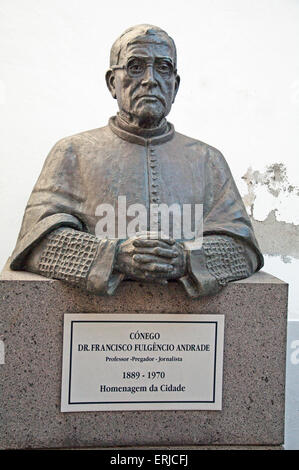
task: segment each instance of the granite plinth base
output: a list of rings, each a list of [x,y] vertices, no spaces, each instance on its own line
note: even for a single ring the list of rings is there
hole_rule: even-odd
[[[233,446],[264,446],[276,448],[284,442],[284,395],[287,306],[287,284],[264,272],[257,273],[248,279],[231,283],[216,296],[195,300],[189,299],[180,285],[174,282],[166,286],[123,281],[114,297],[100,297],[83,292],[64,283],[23,272],[13,272],[7,269],[2,272],[0,283],[1,306],[0,311],[1,326],[0,336],[5,348],[5,363],[1,365],[1,418],[0,449],[43,448],[101,448],[131,446]],[[63,333],[63,313],[86,313],[182,313],[225,314],[224,368],[223,373],[223,409],[219,411],[129,411],[60,413],[60,405]]]

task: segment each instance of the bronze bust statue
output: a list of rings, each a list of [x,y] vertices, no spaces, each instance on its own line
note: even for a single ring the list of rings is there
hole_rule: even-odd
[[[250,221],[226,161],[218,150],[202,142],[178,133],[166,119],[178,91],[180,80],[177,70],[176,48],[174,42],[164,30],[151,25],[138,25],[127,30],[116,40],[111,49],[110,67],[106,74],[106,82],[112,96],[118,101],[119,113],[110,119],[107,126],[88,131],[60,140],[50,152],[28,202],[16,247],[12,255],[11,268],[15,270],[26,270],[74,284],[99,295],[113,294],[122,279],[129,279],[164,283],[176,280],[181,282],[189,295],[195,298],[216,293],[230,281],[248,277],[263,266],[263,258],[254,235]],[[127,205],[149,208],[165,204],[170,208],[174,203],[180,210],[184,205],[201,204],[203,213],[203,233],[202,244],[199,248],[181,237],[167,236],[162,238],[159,211],[155,213],[153,226],[148,216],[140,233],[119,237],[98,237],[99,204],[116,209],[116,223],[122,217],[118,206],[125,195]],[[126,223],[134,214],[126,212]]]

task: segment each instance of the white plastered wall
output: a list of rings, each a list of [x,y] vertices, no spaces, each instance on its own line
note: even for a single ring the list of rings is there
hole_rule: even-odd
[[[106,125],[108,118],[116,112],[116,105],[106,89],[104,74],[108,66],[110,45],[123,30],[134,24],[151,23],[166,29],[176,42],[178,51],[178,67],[181,78],[181,87],[169,119],[179,131],[217,147],[225,155],[253,221],[260,244],[265,255],[265,270],[290,283],[289,319],[299,319],[298,299],[299,237],[299,212],[298,208],[299,174],[298,156],[299,64],[298,44],[299,2],[295,0],[171,0],[142,2],[135,0],[104,2],[96,0],[0,0],[0,93],[1,161],[0,180],[1,202],[1,222],[0,262],[1,268],[14,247],[26,203],[47,154],[55,142],[65,136],[89,129]]]

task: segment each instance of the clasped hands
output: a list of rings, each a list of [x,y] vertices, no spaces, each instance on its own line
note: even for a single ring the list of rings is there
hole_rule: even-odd
[[[158,234],[151,232],[144,232],[128,239],[120,244],[119,247],[114,268],[118,271],[126,275],[127,278],[138,280],[155,281],[166,284],[167,280],[180,278],[185,274],[186,268],[186,255],[183,246],[171,238],[164,239],[158,238]]]

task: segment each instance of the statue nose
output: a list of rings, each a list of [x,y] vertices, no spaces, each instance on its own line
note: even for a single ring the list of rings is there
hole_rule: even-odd
[[[153,86],[157,85],[157,82],[155,76],[154,69],[153,65],[149,64],[148,64],[145,71],[142,81],[142,85]]]

